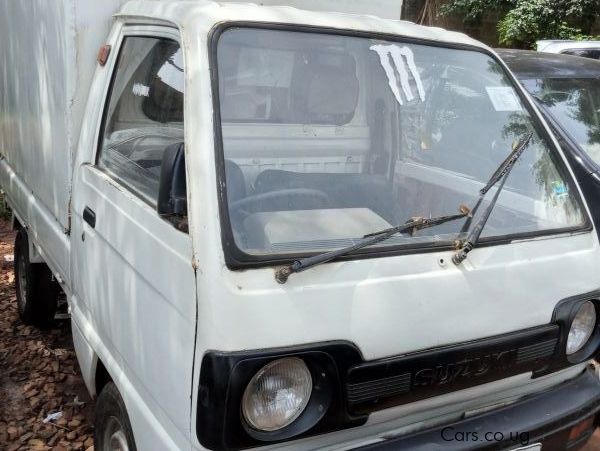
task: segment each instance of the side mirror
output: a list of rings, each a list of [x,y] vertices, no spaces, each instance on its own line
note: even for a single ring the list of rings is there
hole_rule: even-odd
[[[186,177],[186,172],[184,150],[184,143],[177,143],[166,147],[162,161],[157,204],[157,210],[159,215],[170,219],[181,218],[187,216]]]

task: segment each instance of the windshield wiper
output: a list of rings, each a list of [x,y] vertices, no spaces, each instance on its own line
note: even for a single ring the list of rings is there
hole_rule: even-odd
[[[470,231],[466,239],[459,250],[452,258],[455,265],[460,265],[466,258],[468,254],[475,248],[479,241],[480,236],[491,214],[504,187],[506,181],[512,169],[521,156],[523,152],[528,145],[533,135],[529,133],[520,140],[513,150],[494,173],[486,185],[481,189],[479,198],[463,227],[461,233],[467,232],[470,228],[472,220],[488,191],[500,181],[499,185],[494,196],[486,209]]]
[[[364,248],[384,241],[397,234],[409,233],[413,236],[416,231],[429,228],[466,217],[467,219],[460,233],[466,233],[469,229],[473,218],[488,191],[501,180],[500,184],[494,197],[479,221],[475,225],[458,253],[453,258],[454,263],[458,265],[465,259],[467,254],[474,248],[485,225],[490,216],[499,195],[510,172],[534,134],[530,133],[521,139],[513,150],[492,175],[487,183],[479,192],[480,196],[475,206],[471,209],[463,205],[459,207],[460,214],[444,216],[433,218],[413,217],[404,224],[365,235],[362,239],[353,245],[333,251],[327,252],[295,261],[290,265],[279,268],[275,274],[276,280],[282,284],[286,283],[291,274],[301,272],[321,264],[326,263]]]
[[[469,209],[465,207],[461,206],[459,214],[444,216],[433,218],[413,217],[404,224],[365,235],[362,239],[353,245],[340,249],[320,254],[295,261],[290,265],[277,269],[275,276],[277,281],[282,284],[286,282],[291,274],[301,272],[321,264],[329,262],[339,257],[350,254],[364,248],[384,241],[397,234],[410,233],[412,236],[416,231],[429,228],[466,217],[469,213]]]

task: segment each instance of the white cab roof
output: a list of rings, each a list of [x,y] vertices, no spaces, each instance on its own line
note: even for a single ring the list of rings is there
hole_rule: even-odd
[[[204,0],[133,0],[125,4],[118,16],[123,17],[141,17],[174,24],[183,30],[193,28],[195,33],[206,33],[218,23],[230,21],[262,22],[273,23],[298,24],[323,27],[399,35],[411,38],[432,40],[442,43],[469,45],[487,48],[485,45],[461,33],[449,31],[439,28],[421,26],[405,21],[385,19],[372,15],[362,15],[338,12],[309,11],[289,6],[268,6],[249,3],[223,2],[215,2]],[[284,3],[286,0],[279,0],[272,3]],[[296,0],[296,4],[302,3]]]

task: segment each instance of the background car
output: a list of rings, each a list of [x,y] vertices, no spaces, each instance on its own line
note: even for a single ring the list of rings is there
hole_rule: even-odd
[[[536,43],[538,52],[555,53],[596,59],[600,60],[600,41],[585,41],[563,40],[541,40]]]
[[[530,51],[501,49],[497,51],[522,84],[537,102],[543,115],[555,133],[569,161],[592,210],[592,215],[596,224],[600,224],[600,61],[573,56]]]

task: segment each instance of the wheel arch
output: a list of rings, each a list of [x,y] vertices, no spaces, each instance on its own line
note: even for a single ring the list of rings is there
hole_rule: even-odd
[[[15,213],[14,214],[14,210],[11,215],[11,228],[13,231],[17,231],[21,228],[23,228],[23,226],[22,224]]]
[[[102,390],[109,382],[113,382],[113,380],[105,366],[98,356],[95,357],[96,362],[95,364],[94,379],[93,384],[94,390],[93,397],[97,397]]]

